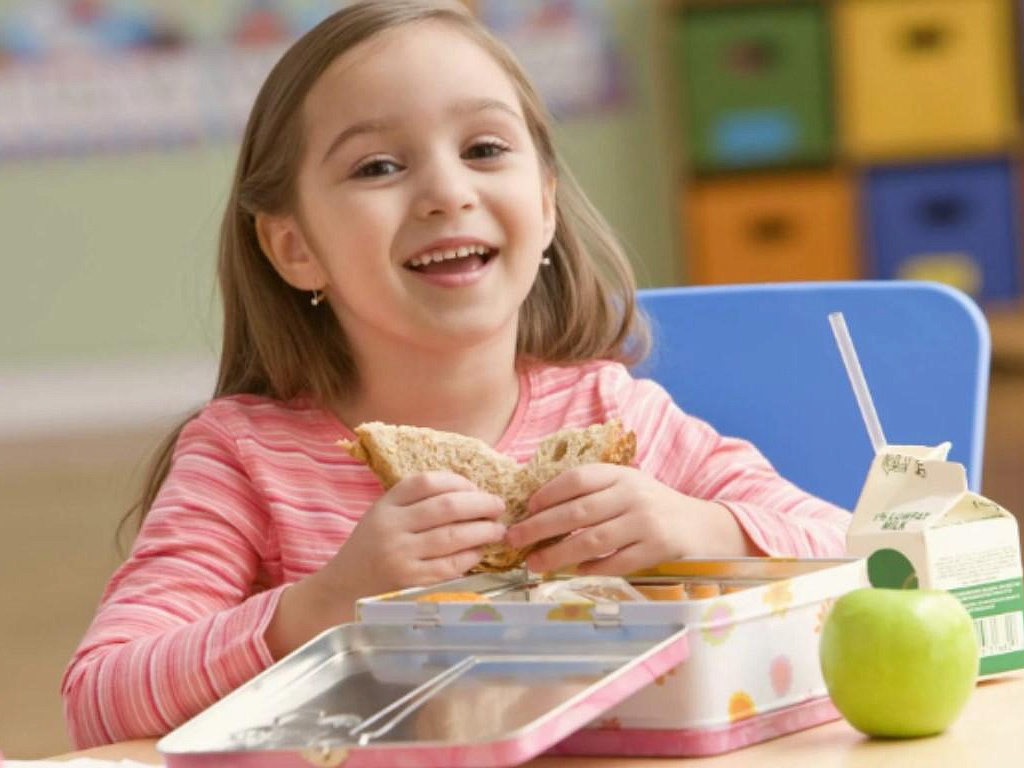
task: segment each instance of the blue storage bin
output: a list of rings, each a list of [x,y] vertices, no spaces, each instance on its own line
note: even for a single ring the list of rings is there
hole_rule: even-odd
[[[933,165],[874,168],[868,172],[864,190],[867,244],[872,275],[883,278],[931,279],[952,284],[982,301],[1009,299],[1020,294],[1020,264],[1018,242],[1018,200],[1015,175],[1009,162],[999,160]]]

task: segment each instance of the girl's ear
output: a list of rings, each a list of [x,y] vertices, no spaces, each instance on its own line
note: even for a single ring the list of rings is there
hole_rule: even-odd
[[[327,276],[315,254],[309,245],[296,218],[290,215],[279,215],[260,212],[256,214],[255,226],[258,239],[263,252],[278,273],[288,284],[297,289],[311,291],[323,288],[327,282]]]
[[[557,180],[554,174],[547,174],[542,183],[542,209],[544,225],[544,251],[550,246],[553,240],[557,223],[557,209],[556,202]]]

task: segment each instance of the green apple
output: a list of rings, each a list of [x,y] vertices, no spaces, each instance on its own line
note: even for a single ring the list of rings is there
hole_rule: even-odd
[[[943,590],[862,588],[843,595],[834,604],[823,625],[820,642],[820,661],[824,679],[834,705],[855,728],[869,735],[888,737],[912,737],[936,734],[946,729],[960,713],[974,687],[978,670],[978,647],[970,616],[956,597]]]

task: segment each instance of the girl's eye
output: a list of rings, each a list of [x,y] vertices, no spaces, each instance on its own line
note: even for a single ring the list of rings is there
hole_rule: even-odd
[[[381,158],[374,158],[358,166],[354,172],[353,176],[357,178],[370,178],[388,175],[400,171],[402,167],[393,161]]]
[[[510,147],[505,143],[495,140],[488,140],[475,143],[465,151],[464,156],[467,159],[489,159],[498,157],[510,151]]]

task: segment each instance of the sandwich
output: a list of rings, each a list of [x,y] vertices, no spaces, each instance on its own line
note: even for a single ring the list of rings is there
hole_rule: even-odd
[[[352,456],[368,465],[387,490],[402,478],[415,473],[439,470],[448,470],[464,476],[483,490],[505,498],[506,508],[499,520],[508,527],[526,517],[526,502],[535,491],[565,470],[590,463],[630,464],[636,452],[636,435],[631,431],[626,431],[617,419],[602,424],[561,430],[545,438],[527,463],[521,464],[511,457],[496,451],[481,440],[453,433],[425,428],[369,422],[355,428],[356,440],[338,442]],[[482,560],[472,572],[495,572],[520,567],[531,550],[552,542],[545,541],[518,550],[501,543],[486,546]]]

